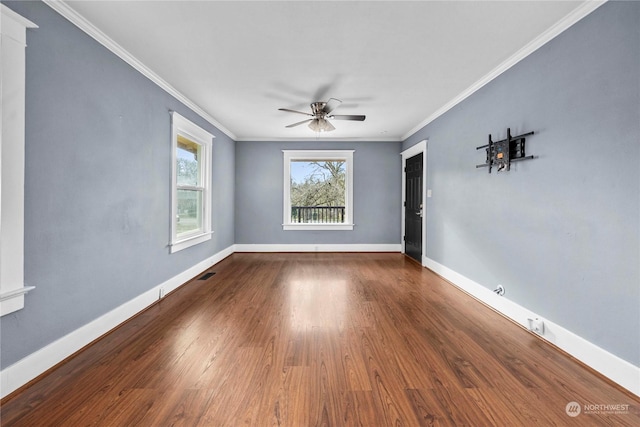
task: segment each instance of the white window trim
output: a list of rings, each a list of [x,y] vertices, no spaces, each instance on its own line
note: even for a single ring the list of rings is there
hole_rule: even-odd
[[[172,180],[171,235],[170,252],[174,253],[205,241],[210,240],[213,232],[211,225],[212,184],[211,177],[212,140],[214,136],[176,112],[172,112]],[[181,135],[202,146],[201,157],[202,165],[200,178],[204,188],[202,199],[203,210],[202,215],[202,229],[196,233],[178,238],[177,233],[177,215],[178,211],[177,202],[177,151],[178,135]]]
[[[296,230],[353,230],[354,225],[353,218],[353,154],[355,150],[282,150],[284,159],[283,203],[283,230],[287,231]],[[292,160],[296,161],[307,160],[344,160],[346,163],[346,174],[347,184],[345,202],[345,223],[313,224],[307,224],[291,223],[290,176],[290,165]]]
[[[24,18],[4,5],[0,4],[0,63],[2,67],[0,71],[1,102],[0,171],[0,317],[24,308],[24,295],[36,287],[24,285],[24,183],[25,161],[25,89],[26,85],[25,68],[26,28],[38,28],[35,24]]]

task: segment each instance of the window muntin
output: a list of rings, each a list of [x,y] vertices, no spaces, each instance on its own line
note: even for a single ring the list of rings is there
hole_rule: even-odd
[[[176,113],[172,113],[172,144],[173,148],[172,211],[171,252],[175,252],[193,245],[211,239],[211,225],[211,143],[213,136],[185,118]]]
[[[352,189],[353,175],[353,150],[339,150],[335,151],[321,150],[284,150],[284,193],[283,230],[353,230],[353,193]]]

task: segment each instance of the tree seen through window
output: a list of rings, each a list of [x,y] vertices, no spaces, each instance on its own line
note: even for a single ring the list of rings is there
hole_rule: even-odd
[[[291,162],[291,223],[343,223],[345,219],[345,203],[346,162],[341,160],[335,161],[315,161],[296,160]]]

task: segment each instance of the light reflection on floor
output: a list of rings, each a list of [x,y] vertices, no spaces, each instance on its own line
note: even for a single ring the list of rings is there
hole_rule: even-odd
[[[307,331],[313,328],[333,330],[339,328],[344,324],[347,300],[347,281],[343,279],[314,279],[310,278],[301,280],[291,280],[287,283],[288,289],[288,307],[290,311],[290,320],[289,324],[292,331]]]

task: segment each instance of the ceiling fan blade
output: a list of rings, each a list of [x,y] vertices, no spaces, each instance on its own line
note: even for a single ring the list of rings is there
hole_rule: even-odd
[[[294,123],[286,126],[286,128],[290,128],[295,127],[299,125],[304,124],[310,122],[315,119],[309,119]]]
[[[342,120],[343,120],[364,121],[366,117],[365,115],[333,115],[328,117],[331,119]]]
[[[324,114],[329,114],[343,102],[339,100],[334,98],[330,98],[326,103],[323,109]]]
[[[306,115],[308,116],[312,116],[313,118],[313,115],[309,113],[298,111],[284,108],[280,108],[277,110],[282,111],[289,112]]]

